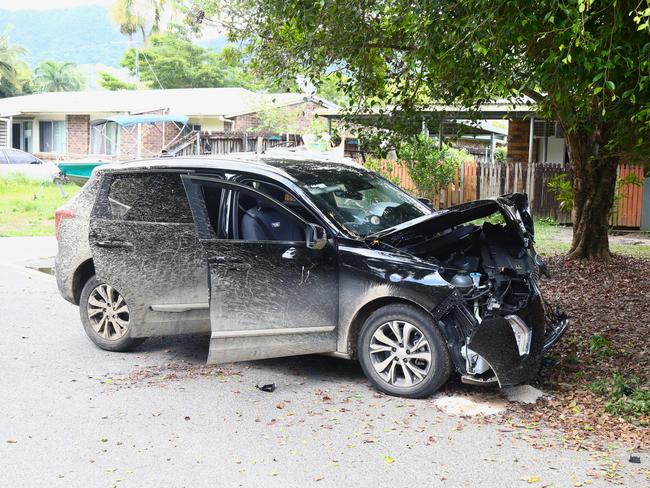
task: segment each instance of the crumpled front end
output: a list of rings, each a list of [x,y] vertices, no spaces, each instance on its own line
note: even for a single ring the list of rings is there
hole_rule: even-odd
[[[448,337],[454,338],[450,344],[452,358],[465,383],[486,384],[497,382],[501,387],[517,385],[528,381],[538,373],[545,352],[556,343],[568,328],[568,320],[565,315],[545,303],[534,278],[530,282],[530,293],[523,305],[517,309],[500,310],[496,307],[489,311],[485,302],[481,303],[477,298],[474,303],[458,290],[449,297],[448,303],[438,308],[434,313],[441,327],[445,329]]]
[[[525,194],[512,194],[495,199],[472,202],[447,209],[427,219],[383,235],[382,241],[420,258],[435,262],[439,267],[440,276],[450,284],[455,291],[431,313],[446,335],[451,356],[464,381],[478,384],[498,382],[500,386],[509,386],[526,382],[538,373],[545,352],[557,342],[568,326],[568,320],[560,311],[546,304],[539,289],[540,273],[547,273],[543,260],[534,251],[534,229]]]
[[[547,323],[547,315],[541,294],[536,290],[531,296],[528,306],[516,313],[503,316],[493,316],[482,321],[475,329],[468,340],[467,349],[473,351],[489,365],[496,379],[501,387],[516,385],[528,381],[538,373],[544,353],[547,349],[546,345],[554,343],[566,329],[568,321],[565,317],[561,319],[561,326],[556,328]]]

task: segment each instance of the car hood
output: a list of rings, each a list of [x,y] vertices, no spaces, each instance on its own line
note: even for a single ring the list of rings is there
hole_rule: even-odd
[[[459,225],[489,216],[498,212],[503,216],[505,222],[526,248],[533,239],[534,235],[533,222],[528,207],[528,199],[526,193],[512,193],[498,197],[469,202],[447,208],[403,223],[372,235],[368,238],[396,247],[412,244],[419,240]]]

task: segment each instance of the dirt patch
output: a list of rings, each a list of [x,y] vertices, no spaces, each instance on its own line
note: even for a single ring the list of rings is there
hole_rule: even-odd
[[[610,245],[641,245],[650,246],[650,234],[646,232],[632,231],[616,231],[608,236]],[[568,226],[557,226],[553,228],[555,235],[554,237],[565,243],[572,243],[572,227]]]
[[[180,362],[182,363],[171,363],[155,366],[138,367],[126,375],[117,375],[107,374],[100,379],[101,383],[117,387],[150,386],[154,386],[165,387],[171,382],[188,379],[209,377],[221,382],[226,382],[228,377],[239,375],[241,374],[232,367],[227,367],[216,365],[198,365],[190,363]]]
[[[570,316],[571,326],[564,337],[550,354],[561,361],[555,367],[544,369],[535,384],[552,395],[551,399],[532,405],[519,405],[511,407],[511,411],[529,423],[542,423],[564,431],[566,441],[574,445],[595,447],[607,440],[621,441],[633,448],[650,449],[650,418],[648,414],[650,399],[648,371],[650,367],[650,260],[615,255],[608,263],[594,263],[570,261],[558,255],[547,260],[553,276],[543,281],[542,288],[547,301],[558,305]]]

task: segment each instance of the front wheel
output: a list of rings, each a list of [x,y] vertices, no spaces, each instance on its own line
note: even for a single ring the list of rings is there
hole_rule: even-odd
[[[79,308],[84,329],[89,338],[99,347],[106,350],[118,352],[130,350],[144,342],[145,338],[131,338],[131,318],[129,308],[123,296],[115,289],[108,284],[100,282],[93,276],[86,282],[81,294]]]
[[[376,388],[390,395],[412,398],[420,398],[430,396],[446,382],[452,372],[452,365],[446,345],[441,333],[426,313],[413,306],[402,304],[393,304],[381,308],[372,313],[364,323],[358,339],[357,351],[363,371]]]

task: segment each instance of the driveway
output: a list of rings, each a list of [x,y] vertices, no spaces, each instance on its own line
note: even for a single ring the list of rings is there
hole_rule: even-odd
[[[310,356],[206,367],[207,337],[151,339],[133,353],[109,353],[95,348],[82,331],[77,308],[59,297],[53,277],[15,264],[47,257],[24,252],[14,260],[7,250],[16,245],[0,240],[0,305],[2,347],[0,397],[0,452],[3,486],[163,487],[298,486],[450,486],[459,487],[584,486],[609,486],[600,468],[618,461],[622,482],[635,487],[648,486],[646,455],[642,464],[629,464],[626,450],[613,451],[608,459],[587,452],[553,448],[540,449],[503,425],[446,413],[445,405],[469,401],[485,410],[503,405],[499,395],[460,385],[427,400],[406,400],[380,395],[368,386],[357,363],[328,357]],[[278,389],[271,393],[260,391],[254,385],[274,383]],[[550,431],[541,433],[551,439],[557,435]]]

